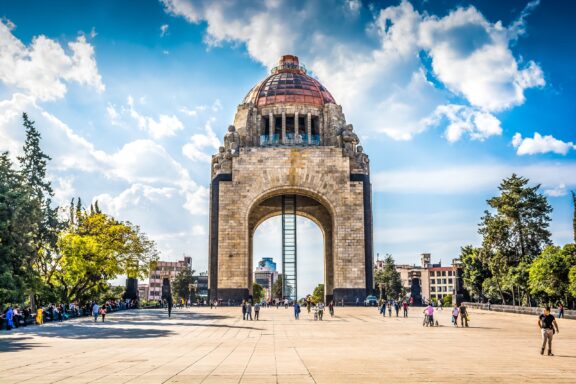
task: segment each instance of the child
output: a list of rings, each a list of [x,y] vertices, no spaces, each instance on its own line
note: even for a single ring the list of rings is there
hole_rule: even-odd
[[[105,306],[102,306],[99,311],[100,311],[101,319],[102,317],[102,322],[106,321],[105,320],[106,313],[106,309]]]

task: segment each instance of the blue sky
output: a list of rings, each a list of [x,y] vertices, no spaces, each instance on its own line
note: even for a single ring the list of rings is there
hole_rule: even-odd
[[[177,259],[184,253],[192,255],[196,270],[207,269],[207,242],[209,162],[233,118],[237,105],[252,86],[266,75],[281,54],[297,54],[313,75],[329,89],[358,133],[371,160],[376,253],[393,255],[400,263],[418,263],[420,252],[431,252],[434,260],[450,261],[464,244],[478,244],[477,223],[501,179],[515,172],[541,185],[553,207],[552,237],[559,245],[570,241],[572,209],[569,191],[576,188],[576,107],[576,51],[572,48],[576,27],[571,19],[576,7],[572,2],[532,1],[316,1],[276,1],[225,2],[176,0],[154,1],[24,1],[0,3],[0,148],[17,156],[23,141],[20,114],[27,110],[43,134],[45,150],[54,158],[49,168],[59,203],[66,204],[75,195],[86,201],[98,199],[102,208],[120,218],[138,223],[157,243],[164,259]],[[304,218],[300,222],[300,295],[322,280],[322,244],[319,230]],[[280,221],[272,219],[257,229],[255,256],[280,256]]]

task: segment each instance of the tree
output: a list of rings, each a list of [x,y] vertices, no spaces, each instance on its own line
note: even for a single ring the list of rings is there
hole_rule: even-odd
[[[58,207],[52,207],[52,198],[54,194],[50,181],[46,178],[47,168],[47,162],[52,159],[43,152],[40,146],[41,135],[27,115],[23,112],[23,122],[26,137],[23,149],[23,155],[18,157],[20,165],[20,172],[23,183],[31,190],[31,198],[40,214],[32,216],[36,219],[37,228],[34,234],[34,246],[36,250],[36,256],[30,265],[33,271],[43,274],[50,273],[45,268],[52,264],[59,232],[64,226],[58,218]]]
[[[462,277],[464,286],[472,296],[476,298],[480,301],[483,299],[483,284],[485,280],[491,276],[490,272],[486,265],[482,261],[480,255],[481,249],[472,247],[470,244],[461,248],[460,259],[462,266]]]
[[[534,260],[529,270],[529,285],[532,294],[543,296],[543,302],[558,301],[569,303],[569,299],[572,295],[570,287],[570,275],[572,271],[576,266],[576,245],[572,244],[568,244],[563,247],[553,246],[547,246],[540,256]]]
[[[388,255],[385,260],[383,269],[377,271],[374,278],[375,282],[381,289],[382,297],[389,299],[394,299],[398,298],[402,293],[402,284],[399,272],[397,271],[395,266],[395,262],[391,255]]]
[[[521,302],[523,296],[528,294],[528,289],[525,269],[541,252],[544,247],[551,244],[549,226],[552,209],[544,195],[538,193],[539,185],[532,187],[527,186],[530,180],[514,175],[502,181],[499,187],[500,195],[490,198],[487,202],[492,211],[486,210],[479,226],[479,233],[483,236],[482,249],[480,254],[481,260],[488,268],[492,276],[492,281],[496,286],[503,304],[507,302],[507,298],[511,297],[512,303]],[[512,269],[521,266],[521,262],[524,267],[519,270]],[[527,301],[531,302],[528,295]]]
[[[278,299],[282,299],[283,297],[283,276],[284,275],[280,274],[277,280],[273,283],[272,288],[272,292],[273,298]]]
[[[67,222],[72,223],[65,230],[61,232],[57,243],[59,252],[58,256],[51,265],[45,268],[50,271],[46,276],[46,284],[51,286],[58,293],[59,299],[65,302],[76,301],[83,303],[93,298],[106,289],[107,281],[125,273],[129,268],[136,268],[134,272],[136,277],[143,277],[149,273],[149,264],[157,259],[157,253],[154,242],[150,241],[137,227],[128,222],[121,222],[103,213],[88,213],[81,209]]]
[[[6,151],[0,155],[0,302],[18,302],[23,300],[29,286],[35,279],[36,275],[31,267],[36,258],[37,252],[35,245],[36,234],[41,214],[35,201],[32,197],[32,191],[23,181],[22,177],[15,169]]]
[[[178,300],[182,300],[186,301],[190,298],[193,287],[190,286],[196,283],[197,279],[194,275],[194,271],[190,269],[186,268],[180,271],[176,276],[172,284],[173,297]]]
[[[324,284],[319,284],[314,288],[312,296],[312,300],[315,304],[324,301]]]
[[[264,288],[260,285],[254,282],[253,285],[253,294],[252,292],[253,300],[256,304],[257,303],[261,302],[265,297],[265,292]]]

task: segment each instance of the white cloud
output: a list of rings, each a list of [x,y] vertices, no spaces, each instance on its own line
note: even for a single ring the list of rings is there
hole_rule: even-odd
[[[281,54],[297,53],[301,59],[324,83],[344,107],[351,122],[376,132],[382,132],[397,140],[406,140],[436,124],[429,124],[441,114],[448,118],[445,105],[452,105],[452,119],[448,119],[446,139],[457,140],[467,133],[471,138],[481,140],[503,132],[494,112],[508,109],[525,102],[525,89],[544,86],[545,82],[541,68],[533,61],[520,62],[509,48],[526,29],[525,19],[538,3],[531,2],[508,28],[500,22],[489,22],[475,7],[457,8],[442,17],[420,13],[407,1],[378,10],[373,8],[374,20],[368,24],[354,27],[366,31],[365,39],[351,38],[342,19],[352,11],[358,11],[358,1],[347,1],[344,6],[319,5],[314,2],[297,2],[275,3],[263,1],[240,6],[234,3],[180,0],[163,0],[167,13],[183,17],[191,23],[207,22],[206,38],[207,44],[243,43],[251,57],[271,68]],[[321,23],[316,17],[320,11],[323,15]]]
[[[522,134],[517,133],[513,136],[512,143],[513,147],[517,149],[517,155],[529,155],[550,153],[554,153],[562,155],[566,155],[571,150],[576,150],[576,145],[572,142],[565,142],[557,139],[550,135],[542,136],[536,131],[533,138],[522,138]]]
[[[502,135],[502,129],[499,121],[495,116],[488,112],[486,112],[462,105],[447,104],[438,106],[432,115],[428,118],[424,120],[426,125],[431,126],[436,126],[441,124],[443,118],[447,119],[448,123],[445,132],[446,139],[450,142],[455,142],[461,139],[464,134],[468,134],[472,140],[478,140],[482,141],[494,135]]]
[[[458,165],[433,168],[413,169],[400,169],[375,173],[372,178],[374,191],[381,192],[409,194],[465,194],[496,190],[501,180],[515,173],[521,176],[529,178],[532,184],[541,184],[545,188],[553,187],[563,184],[569,186],[576,186],[576,163],[565,163],[561,164],[549,163],[543,163],[531,165],[516,166],[494,163],[496,164],[466,165]]]
[[[567,193],[566,186],[567,185],[563,184],[558,185],[558,186],[546,189],[544,191],[545,194],[551,197],[558,197],[565,196]]]
[[[170,115],[160,114],[157,120],[151,117],[143,115],[135,110],[134,105],[134,100],[132,96],[128,96],[127,102],[129,115],[137,122],[139,128],[149,133],[150,136],[154,139],[158,139],[175,135],[178,131],[183,129],[184,127],[183,123],[174,115]]]
[[[160,36],[162,37],[166,36],[168,32],[169,26],[168,24],[162,24],[160,28]]]
[[[211,160],[211,156],[218,148],[222,144],[214,132],[212,126],[214,119],[212,118],[207,121],[204,128],[206,133],[202,134],[195,134],[190,137],[189,142],[182,147],[182,153],[188,158],[193,161],[210,162]],[[208,147],[208,154],[203,150]]]
[[[57,42],[42,35],[34,37],[31,43],[28,47],[12,34],[13,24],[1,20],[0,25],[0,81],[11,87],[21,90],[36,100],[47,101],[62,98],[67,92],[66,82],[74,82],[92,87],[99,92],[103,92],[105,88],[96,65],[93,46],[87,42],[85,36],[81,35],[74,41],[68,43],[69,53]]]

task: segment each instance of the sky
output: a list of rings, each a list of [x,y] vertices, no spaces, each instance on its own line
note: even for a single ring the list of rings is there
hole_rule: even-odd
[[[24,0],[16,2],[0,1],[0,150],[17,157],[23,144],[22,112],[28,112],[43,136],[43,148],[52,158],[48,169],[59,205],[67,205],[72,197],[80,196],[85,203],[97,200],[104,211],[137,224],[156,241],[163,260],[176,260],[190,254],[195,271],[207,270],[210,161],[246,92],[266,75],[282,54],[296,54],[314,77],[328,88],[354,127],[370,160],[373,193],[375,254],[390,254],[400,263],[418,264],[420,252],[430,252],[434,262],[450,263],[463,245],[481,243],[476,228],[486,207],[486,199],[497,194],[499,181],[515,172],[540,186],[553,208],[551,228],[554,243],[564,244],[572,240],[570,190],[576,190],[576,76],[575,23],[576,3],[548,1],[479,1],[418,0],[365,2],[356,0],[296,1],[271,0],[238,2],[174,0],[152,1],[66,1],[52,2]],[[298,221],[299,295],[304,295],[322,280],[322,236],[316,225],[305,219]],[[271,255],[281,264],[280,220],[276,217],[260,225],[255,236],[255,259]]]

